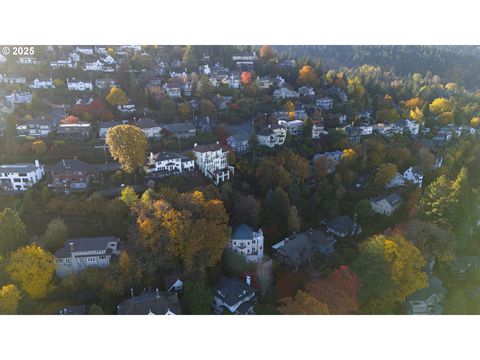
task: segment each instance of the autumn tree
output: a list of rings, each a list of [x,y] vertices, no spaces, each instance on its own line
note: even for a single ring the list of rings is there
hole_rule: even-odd
[[[263,45],[260,49],[259,54],[260,58],[268,60],[275,57],[275,54],[273,50],[272,46],[268,45]]]
[[[276,158],[278,164],[283,166],[288,172],[293,182],[298,182],[303,183],[309,175],[310,170],[308,160],[301,156],[290,150],[288,150],[279,154]]]
[[[45,153],[47,149],[47,147],[44,141],[40,140],[35,140],[32,144],[32,151],[37,155],[41,155]]]
[[[259,201],[252,195],[237,195],[233,204],[232,215],[232,219],[236,224],[245,223],[254,227],[259,226],[259,219],[261,211],[261,205]]]
[[[128,102],[127,96],[123,90],[117,87],[112,87],[109,93],[106,97],[106,101],[112,106],[118,106],[127,104]]]
[[[358,275],[362,285],[359,292],[362,313],[379,314],[389,313],[394,303],[401,303],[411,294],[417,290],[427,286],[427,275],[420,270],[425,265],[425,261],[420,252],[413,244],[400,235],[395,235],[388,237],[381,235],[375,235],[367,240],[362,246],[360,254],[352,264],[352,268]]]
[[[359,306],[357,298],[357,293],[360,287],[360,283],[357,275],[346,266],[342,266],[330,274],[327,279],[313,280],[307,284],[306,289],[319,301],[327,305],[331,314],[353,314],[359,311]]]
[[[301,219],[295,206],[291,206],[288,210],[288,215],[287,219],[288,231],[294,233],[292,232],[297,232],[300,230],[301,226]]]
[[[242,85],[246,86],[250,84],[251,80],[252,73],[251,75],[251,73],[247,71],[243,71],[241,74],[241,81]]]
[[[42,244],[44,248],[52,252],[57,250],[63,246],[68,238],[68,229],[64,221],[60,218],[56,218],[51,221],[48,225],[44,235],[42,239]]]
[[[266,192],[271,189],[275,187],[286,188],[291,184],[292,180],[290,175],[287,170],[276,161],[272,158],[266,158],[261,161],[257,167],[256,172],[256,177],[262,191]]]
[[[415,219],[409,223],[405,234],[408,239],[418,247],[426,259],[436,259],[442,262],[447,262],[453,260],[454,256],[454,251],[455,245],[453,236],[446,231],[431,223]]]
[[[27,232],[26,228],[24,224],[18,215],[10,208],[5,208],[0,214],[0,254],[6,255],[10,252],[15,250],[27,244]]]
[[[470,124],[471,126],[477,128],[480,124],[480,117],[476,116],[471,119]]]
[[[410,110],[410,118],[420,123],[422,122],[424,118],[424,114],[422,110],[420,108],[416,107],[415,109]]]
[[[129,125],[119,125],[110,129],[107,134],[106,143],[109,147],[110,152],[113,158],[119,161],[123,169],[128,173],[133,173],[135,170],[143,165],[145,161],[145,155],[148,145],[146,138],[142,130],[137,127]]]
[[[447,99],[443,98],[436,98],[429,106],[430,113],[437,114],[437,115],[442,113],[447,112],[452,110],[452,105]]]
[[[428,185],[422,197],[421,198],[417,208],[419,218],[432,223],[444,229],[449,229],[452,225],[452,217],[455,206],[453,197],[449,196],[450,192],[450,185],[445,175],[444,174]]]
[[[33,299],[40,299],[45,297],[50,289],[53,276],[55,270],[54,259],[52,255],[36,245],[28,245],[17,250],[11,254],[6,269],[12,280],[19,284],[22,289]]]
[[[139,200],[138,196],[132,186],[126,186],[123,190],[122,188],[120,199],[129,207],[131,207],[138,203]]]
[[[398,169],[396,165],[391,163],[385,163],[380,165],[380,166],[375,174],[374,181],[375,184],[379,186],[384,186],[392,180],[395,175],[398,171]]]
[[[190,118],[192,112],[190,106],[186,103],[182,103],[178,105],[178,110],[183,120],[186,120]]]
[[[11,284],[7,284],[0,288],[0,315],[9,315],[16,314],[19,301],[21,297],[20,292],[16,286]]]
[[[278,308],[278,313],[285,315],[329,315],[329,310],[327,305],[319,301],[312,295],[306,292],[300,290],[293,298],[289,297],[280,299],[280,305]]]
[[[464,315],[468,314],[468,301],[467,296],[464,290],[460,288],[456,288],[449,292],[446,296],[444,310],[444,314],[455,315]]]
[[[347,163],[351,163],[357,158],[357,154],[354,149],[350,148],[349,148],[342,150],[342,161],[343,161]]]
[[[424,168],[431,168],[434,166],[435,162],[435,157],[431,151],[429,149],[424,147],[420,149],[418,153],[418,157],[420,165]]]
[[[156,200],[149,207],[142,206],[137,217],[137,225],[141,244],[155,253],[181,265],[185,272],[201,274],[208,268],[216,265],[220,260],[224,249],[228,241],[230,233],[228,225],[228,216],[222,202],[216,198],[209,199],[200,191],[191,192],[172,196],[170,203],[162,199]]]
[[[317,86],[319,83],[319,79],[316,73],[314,68],[308,65],[304,65],[299,71],[299,75],[298,80],[299,85],[304,85]]]

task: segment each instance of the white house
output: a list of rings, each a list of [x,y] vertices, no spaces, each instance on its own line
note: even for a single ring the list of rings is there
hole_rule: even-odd
[[[75,51],[84,55],[93,55],[94,49],[90,47],[81,47],[77,46],[74,51]]]
[[[298,89],[298,94],[299,92],[300,96],[315,96],[315,92],[313,88],[311,87],[310,87],[303,86]]]
[[[333,99],[329,97],[322,97],[324,98],[317,99],[315,103],[316,105],[317,106],[324,110],[332,110],[333,108]]]
[[[423,178],[423,171],[418,167],[416,166],[408,168],[403,175],[404,179],[409,181],[413,183],[415,185],[420,187],[422,186]]]
[[[433,276],[429,276],[428,283],[428,287],[418,290],[408,297],[406,302],[408,313],[414,315],[440,315],[443,311],[443,301],[447,292],[440,279]]]
[[[279,89],[274,91],[273,94],[273,98],[276,100],[291,98],[299,98],[300,95],[296,92],[288,89],[289,88],[283,87]]]
[[[3,77],[0,73],[0,82],[1,82],[9,84],[24,84],[26,83],[26,79],[24,76],[18,75],[3,75]]]
[[[248,133],[243,132],[241,133],[236,134],[229,136],[226,140],[228,145],[230,145],[232,149],[235,153],[242,153],[249,150],[250,146],[249,142],[250,136]]]
[[[137,121],[137,125],[144,133],[147,138],[159,138],[161,137],[161,133],[162,127],[153,120],[150,118],[142,118]]]
[[[396,125],[403,128],[403,133],[408,133],[413,136],[417,136],[419,132],[420,126],[421,125],[417,122],[409,119],[403,119],[405,120],[400,120],[395,123],[395,125]]]
[[[62,277],[81,271],[88,267],[107,267],[110,263],[112,256],[120,254],[120,240],[116,237],[111,236],[107,237],[92,237],[69,239],[63,247],[55,252],[55,266],[57,276]]]
[[[203,145],[199,146],[195,144],[193,151],[195,161],[203,175],[212,180],[215,185],[230,179],[230,172],[233,172],[233,167],[228,165],[227,157],[228,153],[226,148],[218,144]]]
[[[219,282],[219,284],[215,289],[212,307],[215,314],[221,314],[225,312],[238,315],[254,315],[255,313],[254,307],[256,302],[256,298],[255,289],[250,286],[250,278],[248,275],[245,282],[237,278],[226,278],[222,277]]]
[[[257,138],[259,145],[267,146],[271,148],[283,145],[285,141],[287,133],[287,129],[281,125],[272,125],[274,126],[269,125],[269,127],[262,130],[257,134]]]
[[[60,68],[64,67],[69,68],[75,68],[77,64],[78,63],[70,58],[68,59],[63,59],[50,62],[50,67],[53,68]]]
[[[9,102],[13,104],[27,103],[31,103],[32,99],[32,93],[28,92],[17,92],[15,91],[10,95],[5,96],[5,99]]]
[[[176,83],[170,83],[172,82],[168,83],[165,83],[163,87],[166,93],[170,98],[174,99],[178,99],[182,97],[180,84]]]
[[[284,126],[287,130],[288,134],[292,136],[299,136],[303,134],[303,121],[299,120],[290,120],[292,121],[279,120],[278,123],[279,125]]]
[[[40,164],[38,160],[35,160],[34,164],[26,163],[10,164],[0,165],[0,188],[6,191],[19,191],[26,190],[32,187],[33,185],[41,180],[45,174],[44,166]]]
[[[115,59],[110,55],[107,55],[106,57],[102,59],[102,62],[109,65],[115,65],[117,63]]]
[[[397,172],[390,181],[386,184],[386,188],[391,188],[395,187],[402,186],[405,184],[405,180],[402,174],[401,174]]]
[[[386,196],[382,196],[382,195],[374,197],[370,201],[371,206],[373,211],[383,215],[389,216],[393,214],[399,207],[402,202],[402,198],[396,193],[393,193]]]
[[[147,172],[152,173],[161,177],[179,174],[186,172],[190,172],[194,170],[194,160],[187,157],[181,154],[175,152],[167,151],[163,151],[156,154],[150,153],[148,161],[149,168]]]
[[[325,135],[328,135],[328,132],[326,131],[325,130],[323,122],[320,120],[313,122],[312,131],[312,139],[318,139]]]
[[[39,89],[55,88],[52,78],[35,78],[32,83],[31,82],[30,88]]]
[[[263,257],[264,249],[264,237],[261,228],[256,231],[251,227],[245,224],[240,224],[234,231],[230,240],[229,245],[229,249],[237,253],[246,257],[247,261],[257,262],[261,262]]]
[[[67,78],[67,86],[68,90],[73,91],[84,91],[91,90],[93,89],[92,82],[90,81],[84,81],[78,80],[74,78],[70,79]]]
[[[99,60],[97,60],[93,62],[89,62],[85,63],[84,70],[87,71],[101,71],[103,68],[103,63]]]

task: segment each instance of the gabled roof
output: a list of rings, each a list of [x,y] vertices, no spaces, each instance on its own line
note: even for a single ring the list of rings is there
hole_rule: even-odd
[[[151,314],[156,315],[165,315],[169,311],[177,315],[181,315],[182,313],[178,299],[177,294],[168,294],[155,290],[146,290],[140,295],[131,297],[130,299],[124,301],[117,306],[118,315],[147,315]]]
[[[156,123],[153,119],[149,118],[142,118],[137,121],[137,126],[141,129],[153,128],[160,127],[160,125]]]
[[[200,145],[193,148],[193,151],[198,152],[202,152],[216,151],[221,149],[225,150],[225,147],[219,144],[208,144],[206,145]]]
[[[339,233],[343,233],[352,234],[358,231],[358,228],[353,220],[347,215],[343,215],[327,222],[327,227],[332,230]]]
[[[447,292],[440,279],[436,277],[430,276],[428,282],[428,287],[418,290],[408,297],[408,301],[424,301],[434,294],[442,298]]]
[[[29,172],[35,171],[37,168],[34,163],[17,163],[15,164],[6,164],[0,165],[0,172],[18,173]]]
[[[220,280],[218,285],[215,290],[215,296],[220,299],[229,306],[232,306],[245,299],[250,297],[256,291],[251,287],[249,286],[241,280],[237,278],[228,278],[222,277]]]
[[[49,172],[60,172],[71,171],[94,172],[98,172],[95,166],[77,159],[62,159],[54,165],[49,168]]]
[[[402,198],[396,193],[391,193],[391,194],[384,196],[386,195],[380,195],[375,197],[371,199],[371,201],[376,203],[380,201],[385,200],[389,203],[390,206],[394,207],[400,203],[401,201],[402,203]]]
[[[183,155],[175,152],[169,151],[160,151],[156,156],[155,160],[157,161],[161,161],[175,159],[183,159],[187,157]]]

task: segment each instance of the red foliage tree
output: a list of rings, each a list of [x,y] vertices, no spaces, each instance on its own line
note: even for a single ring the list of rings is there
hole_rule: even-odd
[[[94,100],[91,104],[81,105],[75,105],[71,111],[72,115],[76,116],[83,119],[85,121],[98,121],[102,120],[105,121],[109,121],[114,120],[114,116],[105,103],[101,100]]]
[[[251,73],[247,71],[243,71],[241,74],[241,83],[245,86],[249,84],[250,84],[251,80]]]
[[[281,275],[278,279],[276,283],[276,287],[277,293],[279,298],[292,297],[296,294],[298,290],[302,288],[303,280],[299,273],[286,273]]]
[[[68,116],[64,119],[61,120],[61,123],[64,124],[78,124],[79,122],[79,118],[75,116],[71,115],[69,116]]]
[[[357,297],[357,294],[360,287],[360,283],[357,275],[346,266],[342,266],[330,274],[327,279],[321,279],[312,281],[307,284],[306,289],[321,302],[327,304],[331,314],[352,314],[357,312],[359,308]]]

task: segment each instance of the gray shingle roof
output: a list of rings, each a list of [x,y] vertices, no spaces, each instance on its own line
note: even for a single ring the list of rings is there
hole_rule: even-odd
[[[253,228],[245,224],[239,224],[241,225],[237,226],[233,233],[232,238],[234,240],[241,240],[252,239],[253,237],[253,232],[254,232]]]
[[[218,285],[215,290],[215,295],[225,303],[229,306],[232,306],[247,298],[256,291],[241,280],[237,278],[228,278],[222,277],[220,280]]]
[[[8,164],[0,165],[0,172],[15,173],[19,173],[35,171],[37,169],[36,168],[35,164],[27,163],[18,163],[16,164]]]
[[[118,237],[110,236],[106,237],[89,237],[68,239],[64,246],[60,249],[55,252],[55,258],[65,258],[71,256],[71,252],[70,243],[73,243],[74,251],[85,251],[106,250],[108,242],[119,241]]]
[[[178,298],[176,294],[168,294],[155,290],[146,290],[140,295],[136,296],[124,301],[117,306],[118,315],[146,315],[150,314],[161,315],[165,315],[169,310],[177,315],[181,315],[182,313]]]

